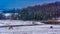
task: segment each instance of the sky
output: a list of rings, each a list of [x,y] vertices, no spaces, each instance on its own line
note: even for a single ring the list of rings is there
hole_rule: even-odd
[[[20,8],[25,8],[25,7],[37,5],[42,4],[49,3],[53,2],[60,1],[60,0],[0,0],[0,9],[7,9]]]

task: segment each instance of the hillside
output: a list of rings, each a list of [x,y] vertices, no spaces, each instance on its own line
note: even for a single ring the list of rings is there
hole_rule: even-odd
[[[56,3],[52,3],[40,5],[30,6],[26,8],[23,8],[21,12],[20,11],[21,17],[22,19],[26,19],[28,20],[34,18],[32,19],[39,20],[43,20],[50,19],[58,17],[60,17],[60,2],[54,2]],[[27,17],[28,17],[29,18],[27,18]]]

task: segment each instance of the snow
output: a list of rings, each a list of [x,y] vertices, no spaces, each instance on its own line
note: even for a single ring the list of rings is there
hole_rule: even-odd
[[[20,27],[13,27],[13,29],[9,29],[9,27],[0,28],[0,34],[60,34],[60,25],[49,25],[49,24],[44,24],[39,22],[35,22],[35,23],[40,24],[40,25],[36,25],[36,26],[20,26]],[[8,25],[15,25],[16,24],[16,25],[19,25],[19,24],[21,25],[22,22],[22,25],[32,24],[32,21],[19,21],[19,20],[16,20],[16,21],[15,20],[0,20],[1,23],[2,23],[3,26],[5,26],[8,23]],[[50,28],[50,26],[53,26],[53,28]],[[42,24],[42,25],[41,25]]]
[[[6,25],[28,25],[32,24],[33,21],[28,21],[16,20],[0,20],[0,23],[4,23]],[[35,24],[42,24],[44,23],[36,22],[35,20]]]

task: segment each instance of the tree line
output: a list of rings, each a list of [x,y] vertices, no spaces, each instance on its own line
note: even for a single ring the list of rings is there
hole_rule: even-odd
[[[18,9],[6,10],[3,11],[3,13],[18,13],[18,16],[17,16],[19,20],[48,20],[53,18],[60,17],[60,2],[54,2],[56,3],[51,3],[40,5],[30,6],[26,8]]]

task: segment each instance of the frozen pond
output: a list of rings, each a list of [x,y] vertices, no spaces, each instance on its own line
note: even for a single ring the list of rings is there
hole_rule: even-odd
[[[20,26],[20,27],[13,27],[13,29],[9,29],[9,27],[3,27],[3,28],[0,28],[0,34],[60,34],[60,25],[47,25],[47,24],[43,24],[38,22],[40,25],[36,25],[36,26]],[[2,24],[1,26],[3,25],[3,22],[5,26],[7,22],[9,24],[15,25],[16,24],[16,25],[19,25],[22,22],[23,23],[23,25],[26,25],[26,23],[28,23],[28,24],[32,24],[31,22],[33,21],[10,21],[10,20],[6,21],[4,19],[3,21],[0,20],[0,22],[2,22],[1,24]],[[53,28],[50,28],[50,26],[53,26]],[[25,23],[25,22],[27,22]],[[25,24],[24,23],[25,23]],[[42,25],[41,25],[42,24]]]

